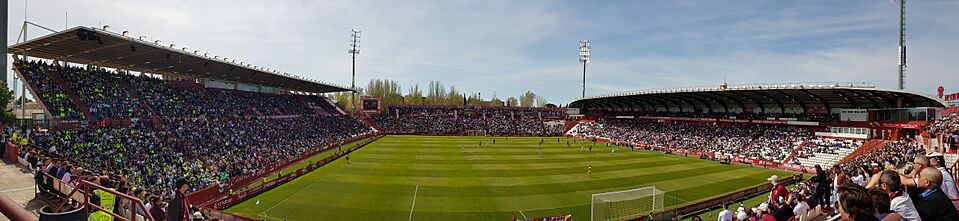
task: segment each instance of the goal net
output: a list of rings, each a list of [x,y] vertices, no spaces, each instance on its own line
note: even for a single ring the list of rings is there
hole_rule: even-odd
[[[485,130],[471,130],[467,131],[467,136],[485,136],[487,135]]]
[[[621,220],[637,218],[659,210],[663,210],[663,203],[664,191],[659,190],[654,186],[650,186],[628,190],[612,192],[593,194],[591,204],[591,220],[595,221],[602,220]]]

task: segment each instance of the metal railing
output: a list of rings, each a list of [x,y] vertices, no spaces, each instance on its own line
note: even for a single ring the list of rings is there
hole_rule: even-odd
[[[55,191],[61,198],[62,202],[52,209],[54,213],[61,212],[70,202],[78,202],[80,207],[88,208],[88,212],[93,213],[93,210],[99,210],[111,216],[115,219],[125,221],[153,221],[152,217],[149,211],[145,207],[141,200],[136,198],[85,180],[78,180],[75,186],[67,184],[52,176],[41,171],[43,177],[45,188],[54,187],[46,190],[51,191]],[[121,204],[118,210],[122,215],[113,212],[91,202],[90,198],[94,190],[100,190],[116,196],[116,199],[126,199],[130,204],[123,205]],[[138,210],[143,212],[143,216],[137,213]],[[123,208],[129,206],[129,210]],[[41,185],[41,183],[36,184]]]

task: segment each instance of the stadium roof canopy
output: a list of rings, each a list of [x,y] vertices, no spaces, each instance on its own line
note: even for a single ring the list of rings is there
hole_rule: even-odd
[[[698,87],[648,90],[592,97],[576,100],[568,105],[572,108],[616,110],[651,110],[669,112],[696,112],[700,111],[717,112],[740,112],[746,110],[752,110],[758,112],[796,112],[807,112],[811,110],[828,111],[835,108],[860,109],[874,109],[897,108],[897,99],[902,99],[902,107],[944,107],[948,104],[942,99],[919,93],[899,90],[880,89],[868,83],[831,83],[758,84],[705,87]]]
[[[126,32],[120,34],[101,29],[79,26],[29,40],[10,46],[7,53],[32,57],[83,64],[91,64],[103,67],[157,74],[168,74],[198,78],[215,79],[280,88],[293,91],[319,93],[349,91],[349,89],[334,84],[322,82],[247,64],[223,57],[210,55],[186,48],[176,48],[174,44],[164,45],[158,41],[151,42],[143,39],[127,36]]]

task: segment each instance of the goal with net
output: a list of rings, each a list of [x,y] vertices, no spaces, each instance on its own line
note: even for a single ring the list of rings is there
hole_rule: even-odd
[[[487,135],[485,130],[471,130],[467,131],[467,136],[485,136]]]
[[[602,220],[621,220],[637,218],[663,209],[663,203],[664,191],[659,190],[654,186],[650,186],[635,189],[611,192],[593,194],[591,202],[591,220],[595,221]]]

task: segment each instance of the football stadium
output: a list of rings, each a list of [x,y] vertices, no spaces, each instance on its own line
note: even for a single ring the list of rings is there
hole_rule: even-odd
[[[556,48],[577,54],[578,66],[559,66],[564,73],[548,79],[524,80],[520,70],[506,75],[485,74],[503,69],[450,72],[457,64],[424,63],[415,59],[390,59],[407,56],[395,46],[371,43],[363,48],[364,53],[381,49],[393,55],[372,54],[365,64],[360,56],[360,29],[324,30],[343,33],[348,45],[336,49],[277,45],[297,35],[310,35],[301,30],[276,35],[276,39],[229,35],[236,23],[192,20],[193,15],[175,19],[178,26],[193,22],[212,27],[202,32],[222,35],[210,44],[221,49],[223,40],[245,46],[235,51],[241,55],[222,55],[161,40],[165,33],[132,33],[100,22],[98,25],[70,25],[68,12],[62,29],[45,25],[49,12],[31,22],[28,2],[4,4],[5,13],[23,8],[23,23],[4,15],[7,89],[0,90],[0,101],[8,105],[0,115],[3,127],[3,166],[0,170],[0,220],[702,220],[734,221],[959,220],[959,93],[950,93],[954,85],[939,86],[932,90],[906,88],[905,0],[878,6],[899,25],[877,20],[843,17],[848,23],[864,23],[866,27],[815,30],[786,37],[750,36],[744,45],[767,45],[767,38],[803,39],[774,47],[785,52],[826,45],[812,42],[824,36],[844,38],[843,45],[863,38],[858,28],[892,27],[892,39],[899,38],[898,62],[880,65],[890,78],[841,69],[823,77],[792,76],[789,69],[780,74],[706,76],[682,73],[699,68],[731,69],[711,63],[672,63],[641,60],[648,58],[592,43],[623,40],[621,35],[639,38],[645,34],[627,32],[597,36],[596,40],[573,37],[568,45],[539,47],[547,55]],[[498,39],[482,23],[497,16],[509,15],[505,22],[519,26],[545,17],[526,17],[497,4],[466,3],[467,9],[429,1],[426,5],[440,9],[478,12],[450,15],[457,18],[437,23],[471,27],[467,35]],[[919,63],[915,85],[956,84],[953,61]],[[947,47],[935,48],[923,22],[955,25],[955,15],[932,21],[919,14],[917,54],[956,58]],[[235,59],[250,50],[322,74],[296,74]],[[169,12],[185,3],[112,2],[144,13]],[[309,13],[312,4],[278,3],[278,7],[247,12]],[[914,3],[922,14],[959,9],[959,3]],[[359,74],[366,85],[357,85],[357,60],[360,68],[381,65],[397,72],[374,76]],[[296,52],[323,57],[335,51],[342,58],[333,62],[302,63]],[[456,68],[485,69],[483,46],[465,52],[477,64]],[[553,2],[546,8],[530,8],[529,13],[559,12],[575,3]],[[89,9],[74,3],[30,3],[30,7]],[[841,63],[816,59],[792,61],[777,64],[824,66]],[[656,71],[625,69],[630,74],[615,75],[623,66],[661,65]],[[788,5],[781,12],[791,18],[811,5]],[[691,27],[728,24],[723,19],[685,23]],[[809,28],[806,23],[773,23],[769,28]],[[674,23],[658,21],[651,24],[629,17],[636,25],[662,28]],[[131,13],[123,25],[152,26]],[[552,38],[528,34],[532,45],[550,44]],[[618,4],[599,7],[603,13],[622,13]],[[205,43],[210,36],[173,35]],[[586,26],[621,28],[629,26],[597,22]],[[851,54],[824,53],[834,60],[858,56]],[[594,46],[601,58],[615,62],[592,63]],[[663,79],[676,77],[696,79],[681,84]],[[515,97],[499,98],[496,93],[527,92]],[[748,61],[735,66],[765,66],[763,58],[751,65]],[[405,7],[379,7],[390,13],[403,11]],[[592,84],[586,76],[610,74]],[[566,77],[540,89],[540,82]],[[456,47],[463,44],[438,41],[434,44]],[[440,78],[462,86],[440,84]],[[862,5],[836,5],[847,10]],[[726,43],[723,37],[704,41]],[[359,1],[346,7],[365,7]]]

